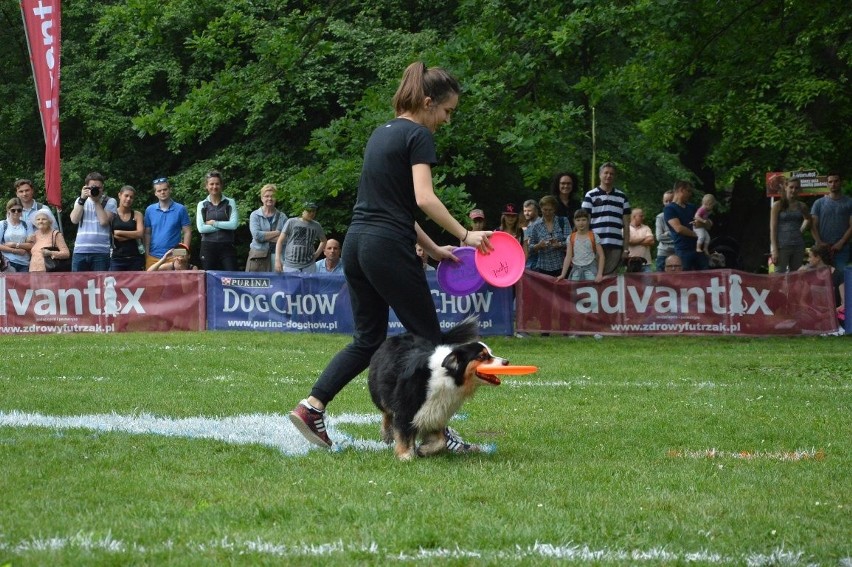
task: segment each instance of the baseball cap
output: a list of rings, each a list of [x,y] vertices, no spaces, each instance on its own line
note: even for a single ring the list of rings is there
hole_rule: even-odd
[[[314,210],[318,208],[316,203],[312,201],[306,201],[304,204],[303,209],[306,210]]]
[[[469,217],[472,219],[484,219],[485,217],[484,212],[480,209],[474,209],[469,213]]]
[[[502,212],[503,215],[517,215],[518,213],[515,204],[511,203],[505,205],[504,209]]]

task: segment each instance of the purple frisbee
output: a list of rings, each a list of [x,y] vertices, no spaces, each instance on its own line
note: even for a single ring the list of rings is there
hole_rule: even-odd
[[[471,247],[460,247],[454,249],[453,253],[461,261],[443,260],[438,264],[436,276],[439,287],[445,292],[452,295],[463,296],[478,291],[485,283],[477,268],[475,260],[475,249]]]

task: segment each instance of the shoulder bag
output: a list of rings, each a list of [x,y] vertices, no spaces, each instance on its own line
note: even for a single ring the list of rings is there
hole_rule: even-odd
[[[53,259],[48,256],[44,257],[45,268],[47,272],[71,272],[71,262],[70,258],[66,259]],[[55,252],[59,252],[60,250],[56,245],[56,235],[58,231],[53,230],[53,237],[52,246],[43,248],[43,250],[47,250]]]

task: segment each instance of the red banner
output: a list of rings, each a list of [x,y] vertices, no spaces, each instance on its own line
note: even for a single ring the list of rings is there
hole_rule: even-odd
[[[61,206],[60,150],[59,117],[61,18],[60,0],[21,0],[21,7],[35,83],[45,143],[45,183],[47,202],[57,207]]]
[[[823,334],[838,330],[833,290],[829,270],[804,271],[781,275],[758,275],[731,270],[671,273],[632,273],[604,279],[601,283],[556,281],[552,277],[527,271],[518,284],[516,330],[526,332],[553,332],[574,334],[629,335],[715,335],[762,336]]]
[[[205,271],[187,272],[102,272],[0,274],[0,334],[151,331],[197,331],[206,329]]]
[[[767,172],[765,177],[766,181],[766,196],[772,198],[780,198],[784,193],[787,180],[798,179],[800,183],[800,190],[799,195],[802,197],[812,197],[830,193],[827,182],[827,175],[821,175],[815,170],[799,170],[801,171],[777,172]]]

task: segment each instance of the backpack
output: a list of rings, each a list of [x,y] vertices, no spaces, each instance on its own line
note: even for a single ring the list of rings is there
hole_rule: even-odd
[[[8,227],[8,221],[3,219],[0,223],[2,226],[2,230],[0,230],[0,244],[5,244],[5,233]],[[23,225],[25,234],[25,240],[31,233],[28,227],[27,223],[22,222],[21,224]]]
[[[591,241],[593,252],[596,248],[596,241],[595,234],[590,229],[588,233]],[[575,231],[570,234],[570,244],[573,255],[574,245],[575,241],[578,234],[579,233]]]

